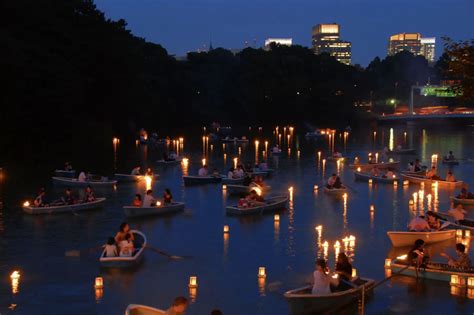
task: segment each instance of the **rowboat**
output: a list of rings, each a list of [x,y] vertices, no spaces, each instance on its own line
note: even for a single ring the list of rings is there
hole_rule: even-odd
[[[443,164],[450,165],[459,165],[459,161],[455,159],[443,159],[442,162]]]
[[[178,164],[182,162],[182,157],[177,157],[176,159],[172,160],[168,160],[160,159],[162,160],[157,160],[156,163],[164,165],[174,165]]]
[[[138,175],[124,174],[116,173],[114,176],[117,181],[120,182],[136,182],[140,181],[145,180],[146,175]],[[153,175],[153,179],[155,180],[159,180],[159,175]]]
[[[342,194],[347,192],[347,187],[337,188],[331,188],[325,187],[324,190],[324,192],[328,194],[335,195]]]
[[[235,143],[237,140],[238,139],[234,137],[234,138],[227,137],[220,140],[222,141],[220,142],[225,143]]]
[[[97,199],[91,202],[83,202],[70,205],[62,205],[42,207],[28,206],[23,206],[23,211],[29,214],[34,214],[32,215],[41,214],[47,214],[68,213],[66,212],[74,213],[80,211],[95,209],[102,207],[104,205],[106,198],[95,198]]]
[[[391,154],[394,155],[403,155],[414,154],[416,153],[416,149],[410,148],[406,148],[408,149],[396,149],[389,151],[391,150],[384,152],[389,155]]]
[[[114,256],[116,257],[105,257],[105,248],[102,253],[99,260],[102,267],[108,267],[125,268],[135,266],[139,264],[143,259],[144,255],[144,251],[147,244],[147,240],[145,235],[141,232],[137,230],[132,230],[129,232],[133,233],[135,239],[134,242],[135,250],[132,256],[128,257]]]
[[[417,239],[421,239],[427,244],[429,244],[444,241],[455,237],[456,233],[456,230],[442,230],[444,231],[422,232],[400,231],[388,231],[387,234],[391,241],[394,247],[413,246]]]
[[[330,156],[325,159],[329,162],[335,162],[339,161],[343,162],[345,159],[345,157],[338,157]]]
[[[166,311],[143,305],[133,304],[129,304],[125,312],[125,315],[165,315]]]
[[[411,183],[419,184],[424,183],[425,185],[429,185],[437,183],[438,187],[441,188],[446,188],[451,189],[455,188],[460,187],[463,185],[463,181],[449,182],[444,180],[438,179],[440,180],[432,180],[427,178],[423,176],[412,176],[403,174],[401,175],[404,180],[408,180]]]
[[[424,176],[426,173],[426,169],[426,168],[419,171],[415,172],[407,171],[401,171],[400,174],[411,176]]]
[[[311,285],[288,291],[284,295],[290,307],[290,314],[296,315],[326,314],[326,312],[344,307],[358,300],[361,296],[363,289],[365,294],[371,294],[375,281],[371,279],[360,278],[355,282],[350,282],[354,285],[343,291],[338,291],[325,295],[316,295],[311,293],[312,289]]]
[[[153,215],[160,215],[172,213],[184,210],[185,204],[182,202],[173,202],[169,204],[162,203],[160,206],[150,207],[144,207],[124,206],[123,208],[124,212],[127,217],[135,217]]]
[[[245,177],[239,178],[230,178],[223,176],[222,180],[222,184],[229,185],[242,185],[244,183],[245,179]]]
[[[374,176],[368,173],[354,171],[355,178],[356,180],[360,180],[367,181],[372,180],[373,182],[386,183],[392,183],[399,180],[396,176],[391,178],[376,176]]]
[[[432,214],[440,219],[446,227],[444,228],[455,229],[467,229],[473,231],[474,231],[474,220],[470,219],[466,219],[460,220],[455,222],[454,218],[449,215],[448,213],[440,212],[434,212],[436,213],[432,213]]]
[[[456,204],[460,204],[468,206],[474,206],[474,198],[459,198],[451,196],[450,198],[453,203]]]
[[[70,186],[77,187],[85,187],[89,185],[96,188],[99,187],[111,187],[117,184],[117,180],[107,180],[109,179],[101,180],[92,180],[80,181],[76,178],[56,177],[52,177],[53,182],[54,184]]]
[[[258,168],[254,168],[252,174],[262,174],[271,175],[274,171],[274,169],[268,168],[264,169]]]
[[[239,138],[241,139],[236,139],[236,142],[239,143],[247,143],[250,141],[248,139],[244,138]]]
[[[421,278],[451,282],[451,276],[456,275],[461,278],[466,279],[470,277],[474,277],[474,268],[458,268],[450,266],[448,264],[432,262],[427,264],[426,267],[416,269],[415,266],[410,266],[406,269],[402,271],[402,269],[407,267],[408,261],[400,259],[396,259],[387,263],[386,261],[385,268],[387,269],[391,269],[392,272],[398,272],[402,275]]]
[[[54,172],[55,176],[61,177],[65,177],[72,178],[76,176],[76,171],[74,170],[66,171],[68,170],[62,170],[56,169]]]
[[[262,214],[271,211],[285,208],[287,206],[288,198],[287,196],[276,196],[268,199],[264,201],[264,204],[246,208],[235,206],[230,206],[226,207],[227,214],[234,215],[239,215]]]
[[[226,190],[228,194],[233,195],[237,195],[250,193],[253,189],[254,190],[260,189],[261,193],[264,194],[268,193],[271,189],[271,187],[269,186],[263,186],[257,187],[253,186],[237,185],[226,185]]]
[[[390,168],[394,169],[398,169],[400,165],[400,161],[395,161],[393,162],[388,162],[374,163],[370,163],[360,164],[362,163],[354,164],[350,164],[348,168],[355,169],[365,170],[369,170],[374,168],[379,169],[386,169]]]
[[[221,176],[183,176],[184,184],[187,185],[203,185],[208,184],[219,183],[223,180]]]

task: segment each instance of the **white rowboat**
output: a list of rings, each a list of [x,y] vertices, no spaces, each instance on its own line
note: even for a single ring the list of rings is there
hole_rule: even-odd
[[[45,214],[70,213],[74,213],[80,211],[95,209],[102,207],[105,202],[106,198],[96,198],[96,200],[89,202],[84,202],[78,203],[71,205],[63,205],[42,207],[28,206],[23,206],[23,211],[29,214],[37,215],[38,214]]]
[[[123,208],[124,212],[127,217],[136,217],[154,215],[160,215],[172,213],[184,210],[185,204],[182,202],[173,202],[169,204],[164,204],[163,202],[161,206],[149,207],[144,207],[124,206]]]
[[[129,232],[133,233],[135,239],[134,241],[135,251],[133,255],[129,257],[123,257],[119,256],[111,257],[105,257],[105,248],[102,253],[99,260],[102,267],[108,267],[125,268],[135,266],[139,264],[142,260],[144,256],[144,251],[147,244],[147,240],[145,235],[141,232],[137,230],[132,230]]]
[[[61,177],[65,177],[72,178],[76,176],[76,171],[74,170],[67,171],[65,170],[56,169],[54,172],[55,176]]]
[[[263,202],[264,204],[246,208],[235,206],[230,206],[226,207],[227,214],[234,215],[239,215],[262,214],[271,211],[285,208],[287,206],[288,198],[287,196],[278,196],[276,197],[269,198]]]
[[[111,187],[117,184],[117,180],[93,180],[79,181],[79,180],[75,178],[57,177],[52,177],[53,183],[56,184],[74,187],[85,187],[89,185],[96,188],[99,187]]]
[[[447,182],[449,181],[441,180],[432,180],[422,176],[412,176],[403,174],[401,175],[404,180],[408,180],[411,183],[419,184],[423,183],[426,185],[431,185],[437,183],[438,183],[438,188],[446,188],[451,189],[455,188],[460,187],[463,185],[463,181]]]
[[[129,304],[125,312],[125,315],[166,315],[166,312],[162,310],[147,306],[143,305],[133,304]]]
[[[446,230],[444,231],[423,232],[401,231],[388,231],[387,234],[391,241],[393,246],[396,247],[413,246],[417,239],[422,239],[426,244],[430,244],[447,240],[455,237],[456,234],[456,230]]]

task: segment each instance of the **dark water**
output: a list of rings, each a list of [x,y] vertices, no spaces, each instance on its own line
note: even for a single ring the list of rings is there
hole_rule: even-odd
[[[105,209],[77,214],[33,216],[21,213],[20,205],[25,199],[33,197],[38,187],[45,186],[53,196],[61,194],[62,189],[51,187],[49,170],[54,166],[32,165],[22,169],[22,160],[4,170],[0,194],[4,204],[0,214],[0,314],[122,314],[129,303],[138,303],[165,309],[177,295],[189,296],[188,282],[190,276],[198,276],[198,285],[187,314],[209,314],[212,309],[219,308],[226,314],[288,314],[288,306],[283,297],[284,291],[304,285],[313,270],[315,258],[325,255],[318,245],[318,236],[314,226],[324,225],[320,242],[329,241],[328,255],[330,266],[334,265],[334,242],[350,235],[355,235],[354,265],[359,275],[379,280],[385,278],[384,259],[405,253],[407,249],[393,249],[386,234],[387,230],[403,230],[413,213],[409,210],[408,200],[420,186],[369,185],[365,182],[355,182],[347,164],[340,169],[342,180],[351,187],[346,202],[341,198],[326,195],[323,191],[313,193],[313,184],[322,187],[323,179],[336,170],[336,164],[318,162],[317,151],[329,152],[329,141],[310,141],[296,136],[291,139],[291,153],[269,159],[269,164],[277,170],[268,182],[274,194],[287,194],[290,186],[295,188],[289,209],[280,213],[280,224],[274,222],[273,214],[240,218],[226,216],[224,206],[237,200],[225,195],[220,184],[184,188],[181,179],[183,166],[157,167],[162,179],[154,184],[155,195],[161,195],[164,188],[171,188],[176,199],[187,202],[184,213],[163,217],[130,220],[130,224],[146,234],[150,245],[173,254],[191,256],[182,260],[170,260],[151,251],[146,251],[144,263],[133,271],[101,270],[98,261],[99,251],[87,250],[103,243],[108,236],[114,235],[118,225],[124,220],[122,206],[129,203],[136,192],[144,192],[144,184],[121,184],[114,190],[95,191],[108,198]],[[452,295],[449,283],[398,277],[377,288],[374,298],[365,303],[366,314],[419,314],[450,313],[469,314],[474,311],[474,303],[465,293]],[[474,170],[473,128],[468,127],[446,131],[441,128],[423,129],[394,128],[393,143],[413,146],[426,164],[430,163],[432,153],[444,153],[451,150],[464,161],[454,168],[455,175],[472,185]],[[127,173],[134,164],[156,167],[155,161],[160,158],[161,151],[129,143],[120,143],[114,156],[109,139],[102,148],[80,158],[68,158],[83,167],[90,165],[94,171],[111,173],[114,168]],[[370,150],[390,145],[390,128],[378,128],[374,139],[372,131],[355,132],[347,138],[336,136],[335,147],[349,157],[365,157]],[[238,146],[226,145],[226,160],[221,143],[215,143],[208,150],[208,163],[222,170],[232,165],[232,158],[239,156]],[[190,159],[188,173],[196,173],[203,155],[199,136],[184,139],[184,155]],[[252,142],[241,147],[242,161],[252,161],[255,157],[254,137],[259,137],[261,152],[264,139],[275,142],[269,131],[268,136],[250,135]],[[439,188],[437,209],[446,212],[452,192]],[[452,252],[455,239],[429,248],[432,257],[444,249]],[[94,277],[101,275],[104,279],[103,297],[97,299],[93,287]],[[18,269],[21,273],[18,293],[13,294],[9,274]],[[267,278],[263,283],[258,281],[257,272],[260,266],[266,266]],[[83,248],[81,257],[65,257],[65,251]],[[230,225],[230,234],[222,235],[223,225]],[[402,166],[415,157],[402,157]],[[56,162],[66,158],[52,155],[51,160]],[[371,217],[369,207],[373,204],[376,212]],[[354,313],[357,309],[348,309],[342,313]],[[426,186],[424,194],[434,193]],[[439,164],[443,175],[447,168]]]

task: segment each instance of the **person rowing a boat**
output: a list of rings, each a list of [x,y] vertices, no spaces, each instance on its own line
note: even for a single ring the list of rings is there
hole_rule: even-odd
[[[119,256],[124,257],[129,257],[133,256],[134,248],[133,240],[132,237],[132,233],[126,233],[123,240],[118,243],[120,252],[119,255]]]
[[[140,174],[141,169],[140,166],[136,166],[138,167],[133,168],[131,172],[131,175],[137,176],[141,175]]]
[[[203,177],[207,177],[208,175],[208,167],[209,166],[205,165],[201,167],[198,172],[198,176]]]
[[[142,207],[144,207],[146,208],[155,206],[156,202],[156,200],[153,196],[152,194],[152,190],[150,188],[148,191],[147,189],[145,196],[144,195]]]
[[[429,260],[429,256],[425,254],[424,250],[424,246],[425,242],[421,239],[417,239],[414,244],[414,247],[409,251],[408,256],[411,262],[416,263],[414,264],[418,267],[422,267],[426,265]]]
[[[73,168],[71,164],[69,163],[71,162],[65,162],[65,165],[64,170],[69,172],[73,170]]]
[[[432,230],[436,231],[440,229],[441,228],[441,224],[439,218],[435,216],[433,212],[429,211],[428,211],[426,216],[428,224],[431,229]]]
[[[460,268],[470,268],[471,266],[471,261],[469,256],[466,252],[466,250],[465,246],[461,243],[457,243],[456,245],[456,249],[457,259],[452,257],[445,253],[444,252],[440,254],[442,256],[448,259],[448,265],[453,267]]]
[[[166,188],[163,195],[163,200],[164,204],[171,204],[173,199],[171,192],[169,188]]]
[[[336,182],[337,176],[334,172],[328,179],[327,184],[327,188],[330,189],[336,188],[334,186]]]
[[[115,242],[119,245],[121,241],[125,240],[125,236],[128,234],[132,235],[131,236],[131,240],[133,241],[134,240],[134,236],[133,233],[130,233],[130,227],[128,223],[126,222],[122,222],[119,228],[119,230],[116,234],[115,238]]]
[[[84,201],[87,202],[92,202],[96,200],[94,193],[94,192],[89,184],[85,189],[85,194]]]
[[[134,199],[132,203],[132,206],[137,207],[142,207],[142,199],[140,194],[136,194]]]
[[[415,172],[415,166],[413,162],[409,162],[407,170],[409,172]]]
[[[415,169],[414,171],[416,172],[420,172],[422,169],[421,163],[419,159],[417,159],[416,158],[415,163],[414,165]]]
[[[281,149],[280,149],[278,144],[276,144],[272,149],[272,153],[280,153],[281,151]]]
[[[72,192],[70,188],[66,188],[65,192],[65,196],[62,199],[64,204],[69,205],[73,205],[75,202],[75,200],[72,194]]]
[[[464,220],[466,212],[461,204],[458,204],[454,209],[453,207],[446,213],[450,216],[453,217],[456,222],[460,222],[460,221]]]
[[[435,166],[431,166],[433,167],[426,173],[426,178],[427,178],[431,180],[438,180],[441,178],[437,175],[437,171]]]
[[[416,216],[416,217],[412,219],[408,225],[408,230],[417,232],[428,231],[431,229],[428,223],[424,218],[424,216]]]
[[[446,177],[445,181],[446,180],[448,182],[456,182],[456,179],[452,172],[453,171],[448,170]]]
[[[84,171],[81,171],[78,177],[78,181],[81,182],[86,182],[88,177],[87,176]]]
[[[329,275],[329,270],[324,259],[318,259],[316,262],[316,269],[313,273],[313,281],[314,281],[312,289],[312,295],[327,295],[331,293],[331,284],[335,287],[339,285],[338,279],[333,277]]]
[[[348,257],[344,252],[340,252],[338,255],[335,270],[341,280],[351,281],[352,277],[352,272],[353,268],[350,262]]]

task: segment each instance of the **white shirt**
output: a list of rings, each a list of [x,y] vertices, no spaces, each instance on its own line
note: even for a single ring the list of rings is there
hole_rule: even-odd
[[[124,240],[119,243],[120,251],[120,256],[124,257],[128,257],[132,256],[133,250],[133,242],[125,240]]]
[[[322,272],[321,272],[317,270],[313,273],[313,276],[314,282],[312,290],[312,294],[321,295],[326,295],[331,293],[330,286],[330,277]]]
[[[83,182],[85,182],[87,179],[87,177],[85,173],[83,172],[81,172],[78,177],[78,181]]]
[[[231,179],[234,177],[234,173],[231,171],[229,171],[227,176],[230,180]]]
[[[276,153],[280,152],[280,149],[277,147],[273,147],[272,152]]]
[[[148,195],[146,193],[143,199],[142,207],[149,207],[153,206],[155,199],[152,195]]]
[[[105,256],[108,257],[113,257],[117,256],[117,249],[116,245],[108,245],[108,243],[105,247]]]
[[[137,167],[133,169],[131,173],[131,175],[139,175],[140,173],[139,174],[140,169],[141,168]]]
[[[208,176],[208,174],[207,170],[203,167],[201,168],[200,168],[198,172],[198,176],[204,176],[202,177],[207,176]]]
[[[235,175],[237,178],[241,178],[245,176],[245,174],[243,170],[243,169],[240,168],[235,171]]]

